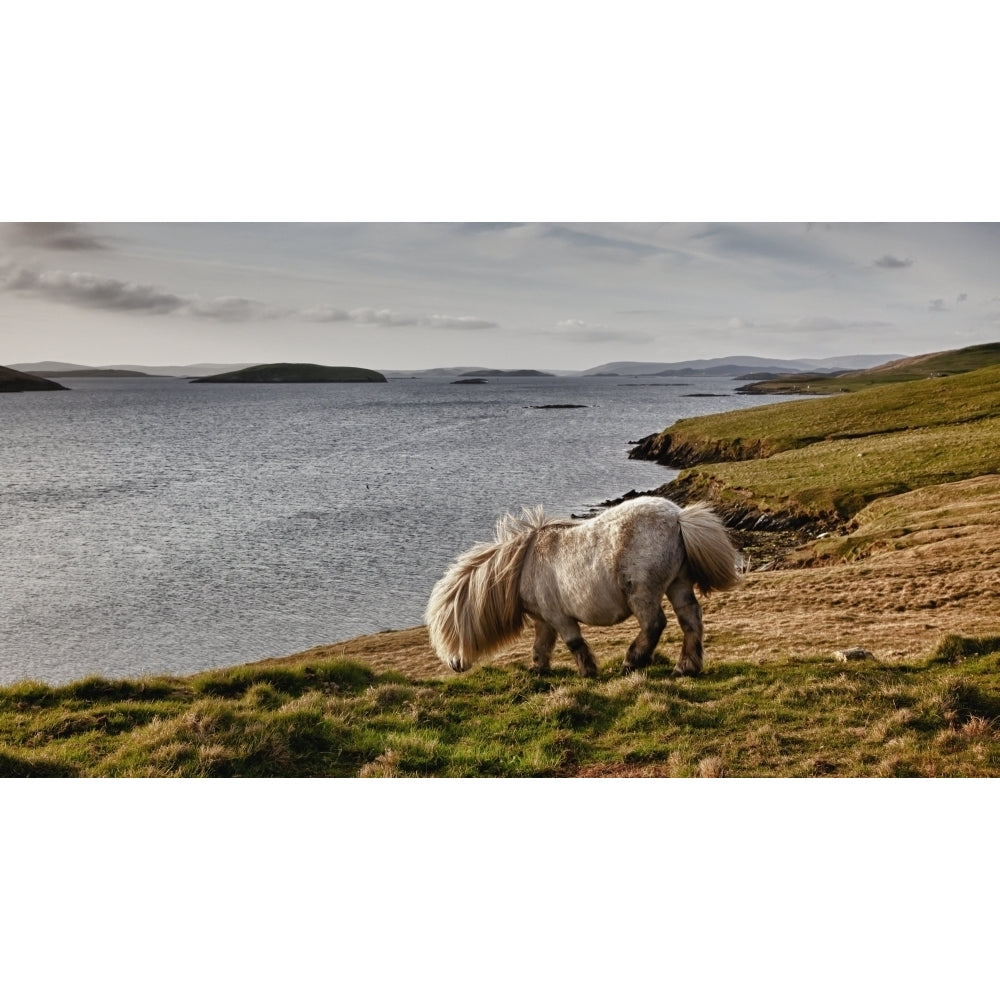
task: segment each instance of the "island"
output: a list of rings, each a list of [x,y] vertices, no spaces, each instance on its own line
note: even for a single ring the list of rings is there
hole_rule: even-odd
[[[41,376],[25,373],[8,367],[0,366],[0,392],[44,391],[59,390],[69,390],[65,386]]]
[[[193,378],[191,383],[330,383],[387,382],[387,378],[380,372],[368,369],[355,367],[327,366],[315,364],[278,363],[256,365],[235,371]]]

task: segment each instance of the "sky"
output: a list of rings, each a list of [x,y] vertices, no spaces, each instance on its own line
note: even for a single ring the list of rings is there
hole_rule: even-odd
[[[838,223],[470,222],[235,223],[6,223],[0,226],[0,364],[61,361],[87,365],[303,362],[387,369],[417,369],[456,365],[577,370],[618,361],[674,361],[742,355],[782,358],[823,358],[856,354],[918,354],[1000,339],[1000,223]]]
[[[665,6],[622,0],[612,14],[600,3],[511,0],[502,13],[450,0],[324,6],[289,0],[278,18],[267,5],[208,5],[179,0],[151,31],[135,8],[117,0],[21,7],[10,12],[0,87],[19,96],[4,111],[0,226],[0,365],[56,361],[99,366],[297,361],[397,370],[466,365],[576,370],[619,361],[669,362],[735,355],[822,358],[862,353],[916,354],[1000,339],[1000,230],[1000,189],[995,181],[993,32],[974,4],[956,0],[948,10],[961,30],[943,31],[936,9],[844,0],[833,19],[786,0]]]

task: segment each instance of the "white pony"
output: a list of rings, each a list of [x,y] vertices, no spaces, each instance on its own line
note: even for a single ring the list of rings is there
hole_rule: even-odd
[[[425,614],[432,647],[442,661],[458,672],[469,668],[478,659],[510,643],[524,628],[526,616],[534,622],[533,670],[547,672],[557,635],[566,642],[583,676],[596,676],[598,665],[580,630],[580,623],[607,627],[635,615],[641,630],[624,656],[624,673],[648,666],[666,623],[661,600],[666,593],[683,632],[683,645],[674,675],[695,675],[703,668],[702,615],[692,585],[697,584],[703,594],[733,587],[739,582],[738,555],[717,515],[703,502],[682,509],[667,499],[641,497],[621,504],[585,521],[548,519],[541,508],[524,509],[521,516],[505,515],[496,525],[494,542],[477,545],[458,557],[433,588]]]

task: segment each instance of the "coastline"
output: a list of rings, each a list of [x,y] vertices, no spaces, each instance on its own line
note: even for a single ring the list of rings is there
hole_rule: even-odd
[[[859,497],[845,512],[825,501],[806,506],[797,493],[756,492],[750,471],[779,464],[822,465],[790,448],[772,455],[757,427],[765,411],[788,413],[799,404],[791,401],[748,410],[732,410],[682,421],[686,440],[698,443],[691,426],[723,426],[730,441],[741,436],[729,424],[749,424],[755,429],[741,439],[753,442],[741,460],[682,468],[678,477],[648,490],[630,491],[600,503],[598,510],[643,495],[663,496],[683,506],[704,499],[716,508],[747,561],[745,585],[735,594],[712,595],[706,606],[708,660],[742,656],[758,662],[790,655],[831,655],[836,649],[865,643],[881,657],[924,656],[947,634],[988,632],[1000,618],[1000,608],[992,596],[1000,587],[984,553],[992,553],[1000,517],[1000,481],[988,475]],[[369,660],[373,667],[415,676],[450,676],[433,658],[422,625],[368,634],[245,663],[291,664],[318,657],[345,656]],[[633,623],[587,631],[598,656],[613,658],[635,630]],[[524,638],[495,659],[499,664],[530,660],[530,644]],[[715,447],[721,435],[704,432],[699,453],[717,458],[734,450]],[[663,455],[635,442],[630,458],[663,463]],[[825,458],[835,446],[852,454],[863,447],[852,439],[823,443]],[[934,382],[955,397],[965,375]],[[847,401],[839,397],[833,401],[807,400],[809,405],[842,409]],[[677,424],[642,441],[674,439]],[[668,649],[676,625],[670,617],[662,648]],[[948,522],[938,515],[941,510],[957,512]],[[965,438],[973,436],[963,423],[957,432]],[[558,646],[557,661],[567,655]],[[976,433],[988,427],[979,420]],[[767,460],[753,457],[767,451]]]
[[[599,665],[596,677],[581,678],[565,645],[556,644],[551,674],[541,677],[528,670],[534,641],[530,630],[467,673],[456,674],[436,659],[424,625],[363,635],[290,654],[186,675],[117,680],[93,676],[55,688],[29,680],[0,690],[5,737],[0,743],[0,777],[764,777],[988,777],[1000,773],[996,736],[1000,689],[996,666],[1000,650],[1000,472],[918,488],[866,504],[838,533],[817,531],[815,519],[782,533],[781,510],[762,510],[747,489],[733,502],[734,481],[696,469],[652,491],[684,503],[716,493],[736,531],[774,546],[771,553],[751,555],[741,587],[703,597],[705,669],[697,678],[671,676],[682,638],[671,615],[649,668],[622,675],[622,655],[638,630],[633,619],[609,628],[583,627]]]

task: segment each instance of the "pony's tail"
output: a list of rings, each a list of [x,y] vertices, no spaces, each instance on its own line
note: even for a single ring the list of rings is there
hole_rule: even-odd
[[[524,560],[542,512],[526,511],[521,519],[508,515],[497,524],[495,542],[478,545],[459,556],[433,588],[425,613],[431,645],[440,659],[457,672],[468,669],[477,659],[506,645],[523,630],[525,613],[520,597],[520,576]]]
[[[679,526],[691,577],[705,595],[715,590],[731,589],[740,582],[740,557],[730,540],[723,523],[708,504],[699,502],[682,509],[679,514]]]

